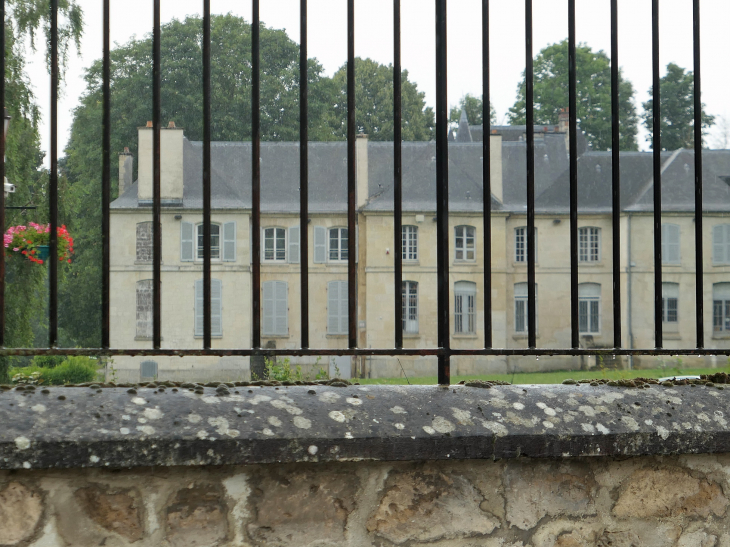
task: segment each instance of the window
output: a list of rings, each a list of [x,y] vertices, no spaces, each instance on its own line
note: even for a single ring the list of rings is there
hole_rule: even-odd
[[[713,264],[719,265],[724,264],[730,264],[730,224],[713,226]]]
[[[402,226],[402,260],[411,260],[413,261],[418,260],[418,253],[417,249],[418,245],[418,227],[409,225],[405,226]]]
[[[662,256],[662,264],[680,264],[680,229],[679,225],[673,224],[662,224],[661,240],[662,244],[661,250]]]
[[[136,261],[141,262],[151,262],[153,259],[153,239],[152,222],[143,222],[136,225]]]
[[[466,261],[475,261],[475,228],[471,226],[457,226],[455,229],[455,260]]]
[[[592,227],[586,227],[578,229],[579,243],[579,262],[596,262],[600,261],[600,228]]]
[[[347,281],[333,281],[328,283],[328,317],[327,330],[328,334],[337,335],[348,334],[348,285]]]
[[[348,228],[329,228],[329,252],[328,257],[329,261],[344,261],[348,260]]]
[[[524,263],[527,261],[527,226],[515,228],[515,262]],[[537,228],[535,228],[535,259],[537,262]]]
[[[678,308],[679,286],[677,283],[664,282],[662,285],[662,321],[664,329],[670,328],[675,330],[678,325]]]
[[[231,261],[236,261],[236,222],[227,222],[222,224],[211,224],[211,259],[216,260]],[[204,247],[203,224],[194,224],[190,222],[181,222],[181,261],[204,260]]]
[[[147,360],[149,361],[143,361],[140,365],[140,380],[144,381],[147,380],[153,380],[157,379],[158,373],[158,366],[156,362]]]
[[[211,334],[214,336],[222,336],[222,282],[217,279],[211,279]],[[203,279],[195,280],[195,336],[204,336],[204,300]]]
[[[283,228],[264,228],[264,240],[263,244],[264,254],[263,259],[267,261],[286,261],[286,230]]]
[[[220,225],[216,224],[211,224],[211,260],[220,260]],[[203,261],[204,255],[204,224],[200,224],[196,226],[197,232],[197,251],[196,258]]]
[[[418,283],[413,281],[404,281],[402,285],[402,297],[403,301],[402,308],[403,318],[402,316],[403,332],[407,334],[418,334]]]
[[[454,292],[455,312],[454,320],[455,328],[454,330],[455,334],[476,334],[476,320],[475,316],[476,298],[476,284],[471,282],[463,281],[455,282]]]
[[[136,282],[136,339],[151,339],[153,335],[153,281],[150,279]]]
[[[527,283],[516,283],[514,286],[515,310],[515,332],[520,333],[528,333],[528,287]],[[536,301],[537,303],[537,284],[535,287]]]
[[[601,288],[600,284],[592,283],[583,283],[578,286],[579,304],[579,334],[595,334],[600,332],[600,314]]]
[[[272,336],[288,336],[288,290],[287,283],[283,281],[270,281],[263,283],[263,315],[262,334]]]
[[[730,332],[730,283],[717,283],[713,285],[713,331],[716,333],[726,333]]]

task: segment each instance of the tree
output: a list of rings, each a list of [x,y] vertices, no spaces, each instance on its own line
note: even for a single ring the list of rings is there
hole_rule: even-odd
[[[356,131],[367,134],[372,141],[392,141],[394,137],[393,94],[393,65],[382,65],[368,58],[355,58]],[[408,80],[408,71],[404,70],[401,77],[402,117],[402,136],[404,141],[420,141],[432,139],[435,125],[434,109],[425,105],[425,93],[418,91],[416,83]],[[334,104],[334,116],[331,127],[336,138],[345,139],[347,134],[347,66],[343,65],[332,78],[335,89]]]
[[[576,46],[576,67],[577,115],[580,130],[584,132],[588,141],[594,150],[607,150],[611,148],[611,71],[610,58],[602,51],[594,52],[589,46],[583,44]],[[561,110],[569,106],[568,52],[568,40],[545,47],[536,57],[534,64],[534,113],[536,125],[556,124]],[[633,102],[634,92],[633,85],[619,74],[620,150],[637,150],[636,136],[638,120]],[[510,121],[514,124],[526,124],[525,80],[523,72],[523,80],[518,87],[517,99],[510,111]]]
[[[694,74],[673,63],[668,63],[666,75],[660,79],[660,102],[661,116],[660,125],[662,150],[674,150],[694,147]],[[649,133],[646,139],[653,146],[653,98],[642,104],[644,111],[642,118],[643,122]],[[709,127],[713,125],[715,120],[714,116],[706,114],[703,102],[701,118],[703,141]],[[649,94],[653,96],[653,86],[649,89]]]
[[[483,122],[483,101],[482,97],[477,97],[467,94],[460,99],[458,106],[452,107],[449,118],[449,122],[453,127],[457,127],[459,122],[462,110],[466,111],[468,122],[472,125],[481,125]],[[496,112],[492,104],[490,106],[490,124],[493,125],[497,124]]]

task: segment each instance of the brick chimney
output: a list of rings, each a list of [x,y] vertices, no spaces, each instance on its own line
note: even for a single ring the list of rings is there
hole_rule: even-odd
[[[121,196],[127,191],[132,184],[133,180],[133,157],[128,147],[124,147],[124,152],[119,155],[119,161],[118,165],[119,173],[119,180],[118,195]]]
[[[569,121],[570,117],[568,108],[562,108],[559,114],[558,127],[558,131],[560,132],[569,133]]]
[[[180,202],[183,198],[183,129],[176,127],[174,122],[170,121],[166,128],[161,128],[160,135],[161,199],[170,202]],[[146,126],[138,128],[139,146],[138,201],[152,201],[153,197],[153,123],[149,120]]]

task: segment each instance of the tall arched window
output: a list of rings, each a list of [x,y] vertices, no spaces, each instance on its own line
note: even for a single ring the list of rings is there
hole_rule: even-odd
[[[579,296],[579,330],[580,334],[596,334],[600,332],[601,323],[600,319],[601,301],[601,288],[600,284],[592,283],[583,283],[578,286]]]
[[[476,301],[476,283],[465,281],[457,281],[454,287],[454,301],[455,305],[454,322],[454,330],[455,334],[476,334],[476,319],[475,315]]]
[[[404,281],[402,285],[402,320],[403,332],[409,334],[415,334],[419,332],[418,321],[418,283],[413,281]]]

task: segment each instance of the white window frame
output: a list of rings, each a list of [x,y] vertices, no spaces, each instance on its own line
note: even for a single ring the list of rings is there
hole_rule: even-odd
[[[345,335],[349,334],[348,281],[330,281],[327,286],[328,295],[327,302],[327,335]],[[333,299],[333,294],[337,290],[337,298]]]
[[[288,322],[288,282],[275,280],[262,283],[262,335],[266,336],[285,337],[289,335]],[[282,310],[280,306],[284,306]]]
[[[514,283],[514,317],[515,333],[525,335],[529,332],[528,307],[528,284],[525,282]],[[537,304],[537,290],[538,288],[536,283],[535,288],[536,321],[537,326],[537,313],[538,309]]]
[[[418,261],[418,227],[411,225],[402,225],[402,261]]]
[[[403,281],[402,286],[402,326],[404,334],[419,334],[418,309],[418,282],[412,281]]]
[[[218,223],[211,223],[211,261],[221,261],[222,245],[222,226]],[[195,260],[200,261],[204,260],[204,251],[203,222],[195,225]],[[216,235],[214,230],[217,229],[218,233]]]
[[[327,262],[348,262],[349,249],[343,249],[343,242],[347,247],[348,241],[348,227],[331,227],[327,229]],[[338,248],[333,250],[332,245],[331,246],[333,232],[337,232],[336,240],[338,241]],[[336,253],[335,257],[332,256],[333,251]]]
[[[222,314],[222,281],[219,279],[211,279],[211,335],[214,337],[223,337]],[[195,281],[194,288],[194,337],[199,338],[204,336],[204,295],[203,280],[202,278]],[[216,326],[216,316],[219,320]],[[219,296],[216,299],[216,290]]]
[[[579,262],[584,263],[597,263],[601,261],[601,229],[597,227],[582,227],[578,229],[579,253]]]
[[[474,226],[466,225],[460,225],[455,227],[455,244],[454,242],[455,250],[454,260],[460,262],[476,262],[476,229]]]
[[[730,264],[730,224],[721,224],[713,227],[713,265],[726,265]]]
[[[680,250],[681,234],[681,230],[679,224],[667,223],[661,224],[661,251],[662,255],[661,260],[662,264],[669,265],[677,265],[681,264],[681,254]]]
[[[730,283],[726,282],[722,282],[713,284],[713,334],[717,335],[730,334]]]
[[[262,261],[270,263],[285,263],[287,260],[287,249],[288,241],[286,228],[277,226],[268,227],[262,228]],[[271,256],[267,258],[267,252],[266,245],[269,240],[273,243]],[[278,231],[283,232],[283,242],[280,249],[278,244],[282,241],[279,237]]]
[[[514,247],[515,251],[514,258],[514,263],[527,264],[527,226],[522,226],[520,227],[516,227],[514,231],[514,239],[515,243]],[[538,232],[538,228],[534,227],[535,245],[535,262],[537,262],[537,253],[538,247],[537,242]]]
[[[457,281],[454,285],[454,335],[476,335],[476,298],[477,294],[476,283],[468,281]]]
[[[662,323],[663,329],[677,330],[679,319],[679,311],[678,307],[679,297],[679,283],[667,282],[662,282]],[[670,310],[670,306],[673,300],[673,310]],[[673,311],[673,321],[671,318],[670,311]]]
[[[597,335],[601,333],[602,322],[601,319],[601,285],[596,283],[583,283],[578,285],[579,296],[578,300],[579,308],[579,334],[584,335]]]

